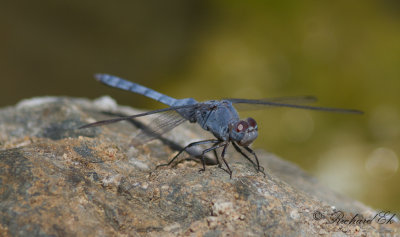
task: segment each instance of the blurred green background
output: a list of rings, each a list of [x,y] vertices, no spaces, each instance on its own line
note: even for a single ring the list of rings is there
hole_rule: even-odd
[[[108,93],[121,104],[150,109],[163,107],[149,99],[126,92],[111,89],[97,83],[91,75],[98,72],[110,73],[142,84],[178,98],[192,97],[201,100],[229,97],[258,98],[298,95],[316,95],[319,99],[318,105],[362,109],[366,115],[347,115],[289,109],[271,109],[244,114],[253,116],[259,123],[260,135],[254,146],[274,153],[297,164],[320,179],[327,186],[376,208],[400,212],[399,170],[400,136],[400,2],[395,0],[331,1],[269,1],[253,0],[247,1],[227,0],[113,1],[57,1],[51,0],[25,1],[2,1],[0,11],[0,83],[0,107],[12,105],[24,98],[48,95],[62,95],[95,98]]]

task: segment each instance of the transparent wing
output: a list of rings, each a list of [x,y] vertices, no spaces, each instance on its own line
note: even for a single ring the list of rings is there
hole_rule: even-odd
[[[277,103],[294,104],[309,104],[317,102],[317,98],[313,96],[292,96],[290,97],[276,97],[270,98],[260,99],[257,101],[264,102],[273,102]],[[236,105],[235,103],[235,108],[240,111],[256,110],[265,109],[267,105],[263,104],[237,103]],[[225,100],[228,100],[234,103],[234,101],[238,100],[240,99],[238,99],[229,98]]]
[[[154,116],[154,118],[149,118],[150,122],[145,124],[141,123],[141,129],[139,133],[134,138],[134,142],[137,144],[143,144],[149,141],[159,137],[163,134],[169,131],[178,126],[187,120],[185,117],[191,118],[194,115],[194,111],[200,107],[203,109],[209,108],[209,105],[202,103],[196,103],[198,104],[189,105],[175,106],[163,109],[155,110],[147,112],[129,116],[120,117],[112,119],[104,120],[84,125],[79,128],[80,129],[92,127],[101,126],[125,120],[129,120],[140,117],[147,116]],[[184,118],[181,114],[185,114]]]
[[[184,110],[186,109],[190,111],[195,109],[198,105],[199,104],[194,104],[192,105],[191,105],[174,106],[162,109],[155,110],[138,114],[129,116],[120,117],[112,119],[98,121],[93,123],[87,124],[80,127],[78,128],[80,129],[92,127],[101,126],[125,120],[129,120],[134,118],[146,116],[153,114],[155,114],[170,111]]]
[[[276,101],[265,100],[261,100],[241,99],[232,98],[230,99],[226,99],[228,100],[235,104],[235,108],[238,105],[243,104],[256,105],[260,106],[261,105],[265,106],[278,107],[285,107],[301,109],[314,110],[331,112],[346,113],[359,114],[363,114],[363,112],[359,110],[351,109],[334,108],[326,107],[313,106],[297,104],[288,103]]]
[[[139,143],[144,144],[154,139],[158,138],[165,133],[171,130],[187,120],[184,118],[174,110],[170,110],[172,111],[167,111],[156,115],[148,124],[146,124],[134,138],[135,141]]]

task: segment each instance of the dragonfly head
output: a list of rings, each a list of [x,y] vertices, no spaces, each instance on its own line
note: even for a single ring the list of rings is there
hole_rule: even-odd
[[[240,146],[247,146],[249,145],[257,138],[258,134],[258,127],[256,121],[252,118],[248,118],[245,120],[241,120],[233,124],[231,128],[231,132],[230,136],[232,140],[236,141]]]

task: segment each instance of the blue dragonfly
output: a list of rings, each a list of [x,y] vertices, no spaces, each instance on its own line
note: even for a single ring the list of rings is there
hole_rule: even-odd
[[[134,115],[99,121],[85,125],[79,128],[86,128],[104,125],[117,122],[155,114],[162,114],[149,124],[149,132],[139,135],[145,142],[155,138],[171,130],[182,123],[186,121],[199,124],[203,129],[212,133],[215,138],[194,142],[189,144],[182,149],[166,164],[161,164],[156,167],[170,166],[179,155],[193,147],[206,144],[211,144],[211,147],[203,150],[200,156],[202,163],[202,167],[199,171],[205,171],[205,154],[211,151],[215,153],[218,166],[224,170],[232,177],[232,171],[227,162],[225,156],[229,144],[232,144],[236,151],[238,152],[253,164],[258,172],[264,173],[264,169],[260,164],[257,155],[249,146],[258,136],[258,127],[256,121],[252,118],[240,119],[237,111],[234,106],[239,107],[284,107],[332,112],[356,114],[362,114],[362,111],[351,109],[333,108],[304,105],[304,103],[316,102],[316,98],[311,96],[287,97],[255,100],[251,99],[238,99],[234,98],[219,100],[211,100],[203,102],[199,102],[192,98],[178,99],[173,98],[141,85],[107,74],[96,74],[95,77],[98,81],[112,87],[140,94],[169,106],[169,107],[155,110]],[[223,168],[216,152],[217,148],[222,148],[221,158],[225,165],[226,169]],[[241,149],[243,148],[254,157],[255,162]]]

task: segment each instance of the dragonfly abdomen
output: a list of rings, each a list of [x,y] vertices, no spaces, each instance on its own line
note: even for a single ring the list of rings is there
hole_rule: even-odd
[[[96,74],[95,76],[97,80],[109,86],[132,92],[143,95],[147,97],[155,100],[165,104],[171,106],[178,100],[176,99],[168,96],[151,89],[136,83],[130,82],[118,77],[106,74]]]

